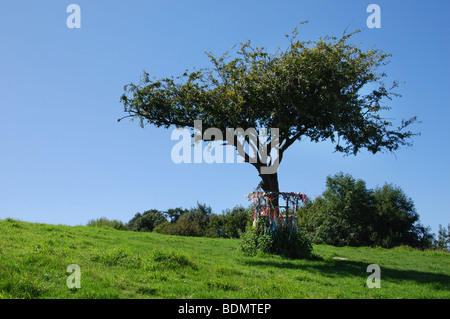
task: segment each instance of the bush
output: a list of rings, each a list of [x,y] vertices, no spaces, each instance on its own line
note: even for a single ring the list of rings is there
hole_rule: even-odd
[[[317,198],[309,205],[304,206],[300,209],[299,216],[302,225],[315,243],[321,243],[338,246],[364,246],[370,244],[373,231],[374,217],[373,196],[367,188],[364,181],[353,179],[351,176],[340,173],[332,177],[328,177],[326,184],[327,188],[322,195]]]
[[[364,181],[355,179],[349,175],[339,173],[332,177],[327,177],[326,190],[312,202],[302,207],[298,213],[301,226],[314,243],[322,243],[337,246],[378,246],[389,248],[400,245],[409,245],[413,247],[424,248],[430,247],[432,236],[428,233],[428,229],[417,223],[420,217],[415,210],[413,201],[405,195],[403,191],[398,187],[388,184],[374,190],[367,189]]]
[[[184,219],[180,219],[175,223],[165,222],[154,228],[155,232],[163,234],[183,236],[188,236],[199,237],[204,235],[204,231],[196,219],[191,221]]]
[[[169,234],[169,229],[173,224],[167,221],[165,221],[154,228],[153,231],[158,233],[165,234]]]
[[[128,230],[128,229],[127,225],[120,221],[116,220],[110,220],[105,217],[100,217],[102,218],[95,219],[88,221],[87,226],[92,227],[108,227],[119,230]]]
[[[273,232],[265,233],[259,228],[248,224],[246,232],[242,236],[239,245],[239,250],[245,254],[250,256],[254,256],[260,254],[274,254],[281,255],[287,258],[295,259],[299,258],[306,259],[313,257],[313,249],[310,239],[301,231],[293,231],[288,228],[280,229]]]
[[[246,225],[249,219],[250,214],[249,210],[237,205],[231,210],[225,210],[221,215],[213,214],[211,207],[204,204],[196,203],[198,205],[188,210],[178,207],[161,212],[155,209],[149,210],[142,214],[138,213],[128,222],[128,229],[135,231],[153,231],[164,234],[187,236],[226,237],[239,238],[241,233],[245,231]]]
[[[245,232],[247,224],[251,219],[253,213],[241,206],[236,206],[230,210],[225,210],[223,214],[224,216],[224,223],[221,229],[230,237],[235,238],[239,238],[241,233]]]
[[[408,245],[419,248],[427,248],[428,244],[428,230],[418,223],[419,217],[415,209],[412,199],[407,197],[401,189],[391,184],[387,184],[382,187],[374,189],[375,221],[374,226],[373,245],[389,248],[401,245]]]
[[[219,229],[223,231],[224,231],[224,227],[226,223],[226,216],[222,215],[215,214],[210,217],[209,222],[209,223],[206,230],[205,231],[205,236],[214,238],[223,237]],[[229,236],[225,231],[226,236],[230,237]]]
[[[210,237],[222,237],[224,236],[232,238],[240,238],[241,233],[245,232],[246,226],[250,219],[251,215],[250,211],[246,209],[241,206],[235,206],[232,210],[227,209],[221,215],[214,214],[210,216],[209,223],[205,232],[205,236]],[[219,232],[222,231],[223,233]]]
[[[198,225],[202,230],[206,229],[212,214],[212,210],[211,207],[204,204],[197,203],[197,207],[192,208],[184,213],[180,216],[177,222],[186,221],[185,224],[186,225],[189,223],[194,224],[198,224]]]
[[[249,226],[246,231],[242,234],[241,239],[239,243],[239,250],[245,254],[250,256],[254,256],[258,254],[270,254],[272,251],[272,247],[273,241],[270,235],[265,234],[260,231],[255,227]]]
[[[273,237],[272,252],[278,254],[282,255],[288,258],[298,258],[307,259],[313,257],[313,250],[311,242],[309,238],[301,231],[289,231],[289,229],[285,229],[281,230],[278,230]]]
[[[183,210],[180,208],[173,210],[168,210],[171,212],[175,212],[175,218],[171,218],[171,222],[170,223],[166,221],[159,226],[154,229],[158,233],[174,235],[187,236],[196,236],[194,237],[204,236],[206,228],[209,223],[212,212],[210,207],[203,204],[198,203],[197,206],[189,210]]]
[[[138,213],[128,222],[128,226],[130,230],[136,231],[147,232],[151,232],[158,225],[167,221],[163,214],[159,210],[154,209],[143,212],[143,214]]]

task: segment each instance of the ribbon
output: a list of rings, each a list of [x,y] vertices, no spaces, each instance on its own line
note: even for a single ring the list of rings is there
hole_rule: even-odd
[[[292,213],[298,211],[298,202],[306,203],[308,199],[304,193],[294,192],[253,192],[246,195],[248,200],[255,203],[253,227],[257,227],[263,230],[264,234],[272,233],[273,234],[279,230],[288,229],[290,230],[289,239],[291,232],[298,232],[298,218]],[[286,201],[286,207],[285,216],[281,216],[279,208],[274,206],[274,200],[281,198]],[[292,209],[288,209],[291,205]],[[292,214],[288,214],[290,210]]]

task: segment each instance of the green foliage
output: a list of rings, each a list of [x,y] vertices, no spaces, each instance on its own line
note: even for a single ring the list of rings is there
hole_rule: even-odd
[[[192,208],[183,214],[179,217],[179,221],[185,221],[189,223],[193,223],[198,224],[201,229],[206,229],[212,214],[212,210],[211,207],[204,204],[197,203],[197,207]]]
[[[373,224],[374,211],[372,202],[373,200],[370,193],[367,189],[365,183],[361,180],[357,181],[348,175],[345,176],[341,173],[327,179],[326,185],[327,187],[323,194],[312,203],[301,208],[300,213],[301,227],[305,229],[310,235],[313,241],[317,243],[325,243],[337,246],[365,246],[370,244],[370,237],[373,231],[369,226]]]
[[[176,207],[178,208],[172,208],[167,210],[163,212],[164,216],[172,223],[175,223],[181,215],[187,212],[189,210],[183,209],[180,207]]]
[[[249,223],[246,231],[242,236],[239,246],[239,250],[245,254],[250,256],[254,256],[260,254],[275,254],[294,259],[303,258],[313,258],[313,249],[310,239],[301,231],[294,231],[288,228],[278,229],[275,231],[264,233],[261,228],[254,227]]]
[[[405,195],[403,191],[398,187],[388,184],[374,190],[367,189],[364,181],[355,179],[349,175],[339,174],[327,177],[326,188],[322,195],[300,209],[298,213],[301,226],[315,243],[323,243],[338,246],[371,246],[392,247],[400,245],[410,245],[416,247],[426,248],[430,246],[431,238],[428,229],[417,223],[419,217],[414,207],[413,201]]]
[[[222,139],[226,138],[226,128],[279,128],[279,162],[281,162],[285,150],[301,138],[316,142],[329,140],[335,144],[336,151],[346,154],[357,154],[362,148],[374,153],[385,150],[393,151],[404,145],[411,145],[411,138],[416,134],[405,129],[417,121],[416,116],[397,124],[382,116],[390,107],[385,103],[397,96],[395,92],[396,82],[389,86],[385,86],[383,79],[388,76],[381,68],[388,63],[390,55],[378,49],[362,50],[359,44],[351,43],[350,38],[360,31],[344,34],[339,38],[326,36],[316,41],[301,41],[296,38],[298,34],[296,27],[286,48],[270,54],[264,48],[252,47],[250,41],[241,44],[234,52],[234,58],[229,51],[220,57],[207,53],[211,63],[211,67],[191,72],[187,71],[178,77],[152,79],[145,71],[138,85],[131,83],[123,87],[125,91],[121,98],[127,117],[139,120],[141,127],[147,124],[168,128],[172,126],[193,128],[195,120],[202,120],[202,129],[215,128],[222,132]],[[258,170],[267,165],[259,154],[253,164]],[[279,191],[272,186],[264,185],[266,191]],[[266,144],[272,143],[270,132]],[[245,140],[250,143],[247,135]]]
[[[128,222],[128,226],[130,230],[137,231],[143,231],[148,232],[153,231],[154,228],[160,224],[167,221],[164,216],[160,211],[154,209],[146,211],[142,214],[138,213]]]
[[[196,207],[184,211],[180,209],[176,210],[176,218],[172,219],[172,223],[166,222],[161,224],[154,230],[159,233],[172,235],[200,237],[205,235],[205,230],[209,222],[212,212],[211,207],[204,204],[197,203]],[[180,216],[177,214],[181,212]]]
[[[439,223],[438,237],[435,239],[433,244],[435,248],[439,250],[450,251],[450,224],[447,225],[447,229],[440,224]]]
[[[242,234],[241,239],[239,243],[239,249],[245,254],[250,256],[254,256],[258,254],[271,254],[272,250],[273,241],[271,236],[258,231],[258,229],[249,225],[246,231]]]
[[[175,223],[171,223],[167,222],[161,224],[153,230],[158,233],[170,235],[187,236],[199,237],[204,235],[204,230],[198,222],[196,218],[192,220],[180,219]]]
[[[223,231],[223,230],[225,223],[225,216],[216,214],[213,214],[210,218],[208,226],[205,232],[205,236],[210,237],[221,237],[221,233],[219,229]]]
[[[220,215],[216,214],[211,215],[209,223],[205,232],[205,235],[209,237],[221,237],[225,236],[233,238],[239,238],[241,233],[245,232],[246,226],[251,217],[251,212],[247,209],[241,206],[235,206],[232,210],[228,209],[223,212]]]
[[[230,210],[226,210],[223,214],[225,221],[223,228],[223,231],[229,236],[233,238],[239,238],[241,233],[245,232],[246,226],[252,215],[252,211],[241,206],[237,206]]]
[[[311,241],[302,231],[291,231],[287,228],[280,230],[276,231],[273,237],[272,251],[286,257],[295,259],[299,258],[306,259],[314,257],[313,253],[313,249]]]
[[[117,220],[110,220],[105,217],[100,217],[102,218],[94,219],[88,221],[87,226],[92,227],[108,227],[119,230],[128,230],[128,226],[121,221]]]
[[[228,209],[221,214],[214,214],[210,206],[203,204],[197,203],[197,206],[188,210],[184,210],[180,208],[168,211],[175,211],[177,217],[172,219],[171,223],[165,222],[156,227],[153,231],[163,234],[186,236],[204,237],[218,237],[239,238],[240,234],[245,231],[245,227],[249,219],[249,211],[241,206],[237,206],[230,210]]]
[[[400,187],[397,187],[391,184],[385,184],[382,188],[378,187],[373,191],[375,211],[375,220],[373,241],[375,245],[389,248],[401,245],[409,245],[421,248],[430,248],[432,239],[428,229],[422,226],[419,222],[419,216],[415,209],[414,204],[412,199],[407,197]]]
[[[126,224],[117,220],[110,220],[105,217],[90,220],[86,225],[90,227],[96,227],[111,228],[119,230],[128,230],[146,232],[154,231],[163,234],[200,237],[216,237],[239,238],[240,234],[245,231],[245,227],[250,215],[249,210],[241,206],[237,206],[232,209],[227,209],[221,214],[213,214],[211,207],[204,204],[197,203],[197,206],[190,209],[172,208],[162,212],[155,209],[147,210],[143,214],[138,213]],[[20,222],[8,218],[7,221],[14,227],[20,227]]]
[[[13,227],[17,228],[21,228],[22,226],[22,222],[18,220],[11,218],[9,218],[9,217],[5,219],[6,222]]]

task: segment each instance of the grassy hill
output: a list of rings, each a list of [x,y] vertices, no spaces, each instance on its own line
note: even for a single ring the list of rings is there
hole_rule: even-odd
[[[450,298],[450,254],[436,251],[419,251],[404,247],[395,249],[338,247],[314,244],[314,251],[320,257],[315,260],[290,260],[275,256],[246,257],[238,252],[238,240],[172,236],[153,233],[141,233],[83,226],[76,227],[29,223],[10,219],[0,220],[0,298],[214,298],[403,298]],[[381,269],[381,288],[367,288],[366,281],[369,275],[366,271],[369,264],[378,264]],[[81,270],[81,288],[68,288],[66,282],[69,275],[66,271],[69,264],[78,264]]]

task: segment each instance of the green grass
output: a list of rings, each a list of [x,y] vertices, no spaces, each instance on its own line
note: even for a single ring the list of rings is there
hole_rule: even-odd
[[[141,233],[104,228],[81,226],[76,227],[29,223],[10,219],[0,220],[0,298],[221,298],[396,298],[450,298],[450,254],[437,251],[419,251],[403,247],[392,249],[343,247],[339,248],[325,245],[314,245],[314,251],[319,258],[315,260],[291,260],[276,256],[247,257],[238,252],[238,240],[172,236],[153,233]],[[381,289],[369,288],[365,284],[369,275],[366,271],[368,264],[378,264],[381,269]],[[81,288],[68,288],[66,282],[69,275],[66,271],[69,264],[78,264],[81,270]]]

